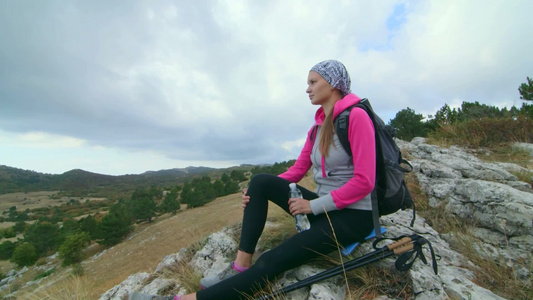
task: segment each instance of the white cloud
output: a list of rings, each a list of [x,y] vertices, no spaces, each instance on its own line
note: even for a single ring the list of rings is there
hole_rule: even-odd
[[[86,145],[86,141],[78,138],[58,135],[44,132],[33,131],[21,134],[14,134],[0,130],[0,140],[5,147],[13,146],[17,147],[33,149],[52,148],[79,148]]]
[[[303,147],[305,143],[306,139],[304,138],[305,139],[301,139],[293,141],[288,141],[281,144],[282,148],[289,152],[300,151]]]

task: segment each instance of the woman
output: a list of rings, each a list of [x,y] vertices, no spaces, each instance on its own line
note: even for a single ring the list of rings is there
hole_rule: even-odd
[[[129,299],[239,299],[251,294],[283,272],[301,265],[313,259],[338,249],[333,234],[333,229],[338,244],[345,245],[364,240],[373,229],[370,194],[374,187],[375,175],[375,145],[373,124],[365,111],[357,107],[351,110],[348,133],[352,156],[345,152],[334,130],[334,118],[347,108],[359,102],[360,98],[350,92],[351,79],[343,63],[333,60],[317,63],[309,72],[307,93],[312,104],[321,106],[317,111],[315,117],[316,122],[308,133],[308,138],[295,164],[284,173],[277,176],[260,174],[253,177],[248,188],[243,194],[243,203],[244,213],[239,248],[235,260],[219,275],[202,279],[199,284],[204,288],[196,293],[180,296],[155,297],[134,295]],[[284,241],[277,247],[265,252],[252,266],[252,256],[266,221],[268,205],[268,199],[292,215],[307,214],[311,225],[310,229],[299,233]],[[317,190],[313,192],[299,186],[304,198],[289,198],[289,183],[300,181],[312,167]]]

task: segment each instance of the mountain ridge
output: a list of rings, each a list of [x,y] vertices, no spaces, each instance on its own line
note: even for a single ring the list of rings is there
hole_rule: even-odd
[[[233,167],[221,169],[206,167],[195,167],[164,169],[156,171],[147,171],[140,174],[108,175],[90,172],[80,169],[75,169],[67,171],[61,174],[56,174],[42,173],[30,170],[21,169],[4,165],[0,165],[0,194],[4,194],[18,192],[51,191],[57,190],[62,191],[68,191],[69,195],[84,196],[101,196],[120,195],[134,190],[140,188],[154,186],[172,186],[184,182],[192,176],[198,176],[233,170],[237,168],[244,169],[250,169],[246,167]],[[113,187],[112,192],[106,191],[109,187]]]

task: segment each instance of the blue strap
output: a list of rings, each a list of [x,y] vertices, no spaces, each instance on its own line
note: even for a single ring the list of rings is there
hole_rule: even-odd
[[[350,254],[359,246],[360,242],[357,242],[346,246],[341,249],[341,253],[346,256],[347,256]],[[365,238],[365,241],[375,238],[376,236],[375,230],[371,230],[373,231]],[[380,227],[380,231],[382,235],[384,233],[386,232],[386,228],[382,227]]]

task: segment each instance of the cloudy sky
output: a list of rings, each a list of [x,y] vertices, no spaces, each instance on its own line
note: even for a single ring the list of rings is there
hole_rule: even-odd
[[[109,175],[136,174],[146,171],[197,166],[225,167],[247,163],[272,163],[296,158],[314,118],[315,106],[311,105],[305,92],[308,71],[315,63],[329,58],[344,62],[352,78],[352,92],[371,100],[376,111],[387,123],[399,111],[408,107],[425,116],[434,113],[445,104],[458,107],[463,101],[510,107],[523,105],[516,88],[533,75],[532,0],[408,1],[248,1],[238,0],[216,1],[104,1],[0,0],[0,165],[56,174],[77,168]]]

